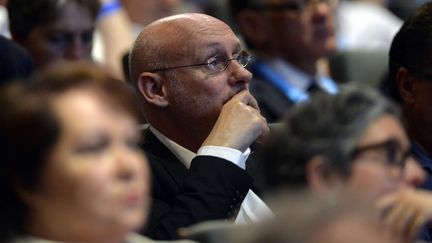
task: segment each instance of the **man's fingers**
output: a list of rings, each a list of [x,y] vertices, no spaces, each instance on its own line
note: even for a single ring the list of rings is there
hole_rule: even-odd
[[[259,107],[257,102],[255,98],[250,94],[249,90],[245,89],[233,96],[229,102],[240,102],[252,107],[257,110],[259,111]]]

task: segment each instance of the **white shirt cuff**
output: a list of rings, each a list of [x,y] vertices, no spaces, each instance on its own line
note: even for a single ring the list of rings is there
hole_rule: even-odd
[[[246,161],[251,152],[250,148],[247,148],[245,152],[242,153],[240,150],[233,149],[228,147],[218,146],[203,146],[198,150],[197,155],[205,155],[212,156],[224,159],[229,161],[233,163],[243,169],[247,168],[246,167]]]

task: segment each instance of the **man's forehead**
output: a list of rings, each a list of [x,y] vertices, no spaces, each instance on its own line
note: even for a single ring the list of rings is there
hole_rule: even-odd
[[[220,25],[216,24],[217,25],[213,25],[205,26],[201,25],[191,29],[190,33],[182,33],[183,37],[178,37],[184,39],[184,43],[185,43],[193,49],[198,50],[206,51],[210,50],[228,51],[232,51],[235,49],[239,49],[241,45],[240,41],[236,35],[232,31],[229,27],[224,24]]]
[[[233,34],[231,35],[204,35],[199,38],[193,38],[194,40],[189,43],[189,45],[196,58],[201,58],[210,57],[207,55],[216,55],[214,54],[228,55],[233,52],[242,50],[240,40]]]

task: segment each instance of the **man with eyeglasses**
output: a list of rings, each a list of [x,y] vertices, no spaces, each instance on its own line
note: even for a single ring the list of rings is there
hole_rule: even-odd
[[[251,151],[249,147],[255,141],[265,137],[269,129],[265,119],[261,116],[256,102],[248,89],[252,74],[245,68],[251,59],[250,55],[242,49],[240,41],[226,24],[215,18],[201,14],[183,14],[160,19],[147,26],[138,37],[130,54],[130,71],[133,84],[140,95],[143,111],[150,128],[145,131],[142,147],[149,159],[153,174],[153,204],[150,218],[145,234],[156,239],[177,239],[177,229],[203,221],[219,219],[230,219],[240,222],[255,221],[270,214],[269,209],[251,189],[254,181],[245,170],[246,161]]]
[[[337,93],[337,84],[318,67],[318,61],[322,58],[328,57],[336,48],[335,26],[333,13],[338,1],[334,0],[229,0],[229,6],[233,19],[248,46],[256,57],[251,65],[250,69],[254,75],[254,79],[251,83],[251,92],[257,100],[262,113],[269,122],[274,122],[285,114],[294,104],[308,99],[312,92],[316,90],[323,90],[330,93]]]
[[[312,98],[310,102],[299,104],[282,120],[281,125],[269,138],[260,155],[260,160],[265,162],[262,168],[265,176],[266,192],[273,194],[294,190],[308,190],[322,197],[332,200],[347,196],[357,202],[377,206],[382,210],[383,221],[406,238],[413,238],[423,223],[432,216],[432,195],[412,188],[424,181],[424,174],[410,153],[410,143],[399,119],[399,109],[372,88],[351,86],[340,86],[340,92],[336,95],[322,93]]]
[[[428,190],[432,190],[432,119],[431,111],[432,103],[432,68],[431,70],[432,52],[431,42],[432,34],[432,26],[431,22],[432,14],[432,2],[428,2],[420,7],[406,20],[401,28],[394,38],[390,49],[389,62],[389,78],[383,88],[401,105],[405,128],[412,143],[412,151],[427,174],[426,181],[420,187]],[[432,232],[429,230],[423,232],[423,239],[432,243]]]

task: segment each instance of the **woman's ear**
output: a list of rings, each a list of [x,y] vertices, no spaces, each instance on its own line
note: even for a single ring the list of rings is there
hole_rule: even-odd
[[[415,78],[406,68],[402,67],[397,71],[396,78],[396,82],[397,90],[402,98],[404,102],[404,103],[411,104],[416,101],[415,100],[415,87],[416,81],[415,83]]]
[[[326,163],[325,158],[318,155],[311,158],[306,165],[306,177],[309,188],[315,193],[319,195],[327,195],[336,193],[339,191],[342,184],[341,179],[336,173],[329,171],[329,170],[325,163]]]
[[[144,72],[139,76],[138,83],[138,88],[140,93],[144,98],[147,102],[160,107],[164,107],[168,106],[167,94],[166,85],[166,81],[164,77],[158,74],[149,72]]]

